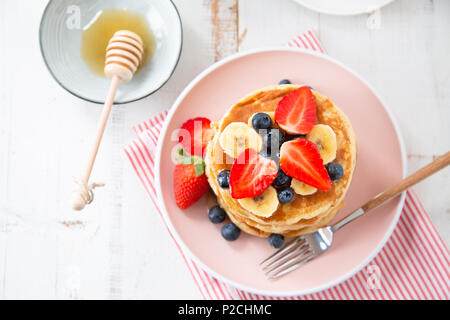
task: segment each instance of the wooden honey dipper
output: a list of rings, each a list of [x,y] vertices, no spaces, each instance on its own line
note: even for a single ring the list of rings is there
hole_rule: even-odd
[[[110,40],[106,49],[106,58],[104,71],[106,76],[111,79],[111,83],[98,126],[93,146],[90,153],[83,177],[74,179],[78,186],[73,190],[71,200],[71,205],[74,210],[82,210],[85,206],[93,201],[93,189],[98,186],[103,186],[103,183],[96,183],[88,184],[92,169],[105,128],[111,109],[118,86],[120,82],[127,82],[131,80],[141,61],[144,50],[143,46],[143,42],[139,35],[133,32],[125,30],[116,31]]]

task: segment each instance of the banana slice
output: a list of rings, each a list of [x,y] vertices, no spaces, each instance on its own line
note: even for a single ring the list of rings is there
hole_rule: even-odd
[[[251,148],[258,152],[262,149],[262,138],[254,129],[250,127],[246,124],[242,122],[232,122],[224,129],[220,136],[219,141],[220,144],[225,153],[234,158],[238,158],[236,157],[247,148]]]
[[[292,179],[291,183],[291,187],[297,194],[305,196],[314,194],[317,190],[317,188],[313,187],[302,182],[296,179]]]
[[[322,124],[316,124],[312,129],[307,135],[306,138],[316,144],[324,164],[331,162],[335,159],[337,150],[337,144],[336,135],[330,126]]]
[[[279,203],[277,192],[274,187],[270,186],[261,194],[252,198],[248,198],[238,199],[239,204],[245,209],[258,216],[263,217],[269,217],[278,209]]]
[[[274,128],[278,128],[277,123],[276,125],[275,119],[274,117],[275,113],[274,111],[271,111],[267,112],[263,112],[266,113],[271,118],[272,122],[272,127]],[[248,120],[248,125],[249,127],[253,127],[252,125],[252,121],[253,117],[256,113],[254,113]]]

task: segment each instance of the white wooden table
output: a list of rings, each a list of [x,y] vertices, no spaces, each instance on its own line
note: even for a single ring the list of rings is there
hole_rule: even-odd
[[[131,130],[133,125],[169,107],[188,82],[206,67],[227,55],[251,48],[284,44],[299,33],[310,27],[315,30],[329,54],[355,70],[374,86],[396,115],[405,139],[410,173],[450,148],[450,37],[450,0],[397,0],[381,10],[378,21],[367,28],[368,15],[349,17],[327,16],[307,10],[290,0],[175,0],[183,21],[184,33],[184,46],[180,62],[172,78],[158,93],[138,102],[115,108],[105,134],[92,178],[108,182],[107,187],[96,191],[97,200],[82,213],[74,213],[68,208],[67,199],[72,187],[71,176],[79,172],[83,154],[88,150],[101,108],[73,97],[56,84],[47,71],[39,52],[38,29],[41,15],[47,1],[17,0],[1,0],[0,6],[0,298],[137,298],[173,299],[178,298],[201,298],[182,260],[123,153],[122,147],[134,137]],[[414,187],[445,241],[450,244],[450,218],[449,169]]]

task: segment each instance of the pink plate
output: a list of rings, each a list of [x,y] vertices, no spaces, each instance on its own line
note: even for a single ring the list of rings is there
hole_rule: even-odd
[[[269,85],[276,84],[282,79],[289,79],[294,83],[309,85],[327,96],[347,114],[355,130],[357,145],[357,163],[352,183],[345,199],[345,206],[338,218],[358,208],[365,202],[400,180],[406,171],[405,154],[401,135],[391,113],[365,81],[340,63],[322,54],[290,48],[273,48],[236,54],[215,64],[196,77],[179,96],[171,110],[162,132],[157,155],[156,185],[164,215],[175,238],[194,260],[219,279],[245,290],[260,294],[284,296],[305,294],[322,290],[346,280],[369,263],[380,250],[391,234],[399,217],[404,199],[403,195],[345,227],[336,234],[334,243],[328,252],[296,271],[275,281],[268,281],[259,267],[259,262],[275,251],[268,245],[267,240],[243,234],[234,242],[225,242],[220,233],[221,226],[210,223],[207,216],[208,200],[206,196],[188,210],[181,210],[176,206],[173,195],[172,175],[174,163],[169,159],[176,144],[171,134],[186,120],[193,117],[204,116],[217,121],[232,104],[251,91]]]

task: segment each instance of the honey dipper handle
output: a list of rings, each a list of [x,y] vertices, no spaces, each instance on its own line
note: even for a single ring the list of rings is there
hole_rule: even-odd
[[[436,172],[444,168],[450,164],[450,151],[449,151],[418,171],[404,179],[397,184],[387,190],[362,206],[365,213],[389,200],[410,187],[430,176]]]
[[[119,84],[120,80],[119,76],[115,75],[112,79],[109,90],[107,96],[98,125],[95,139],[89,156],[88,161],[83,178],[84,182],[87,184],[89,180],[96,157],[107,122],[114,100],[115,95]]]
[[[71,202],[71,207],[75,210],[82,210],[85,206],[93,200],[93,188],[104,185],[96,183],[88,185],[89,180],[96,157],[106,125],[114,100],[114,99],[120,80],[119,74],[112,77],[111,83],[98,126],[95,138],[82,179],[74,179],[78,186],[72,191]]]

